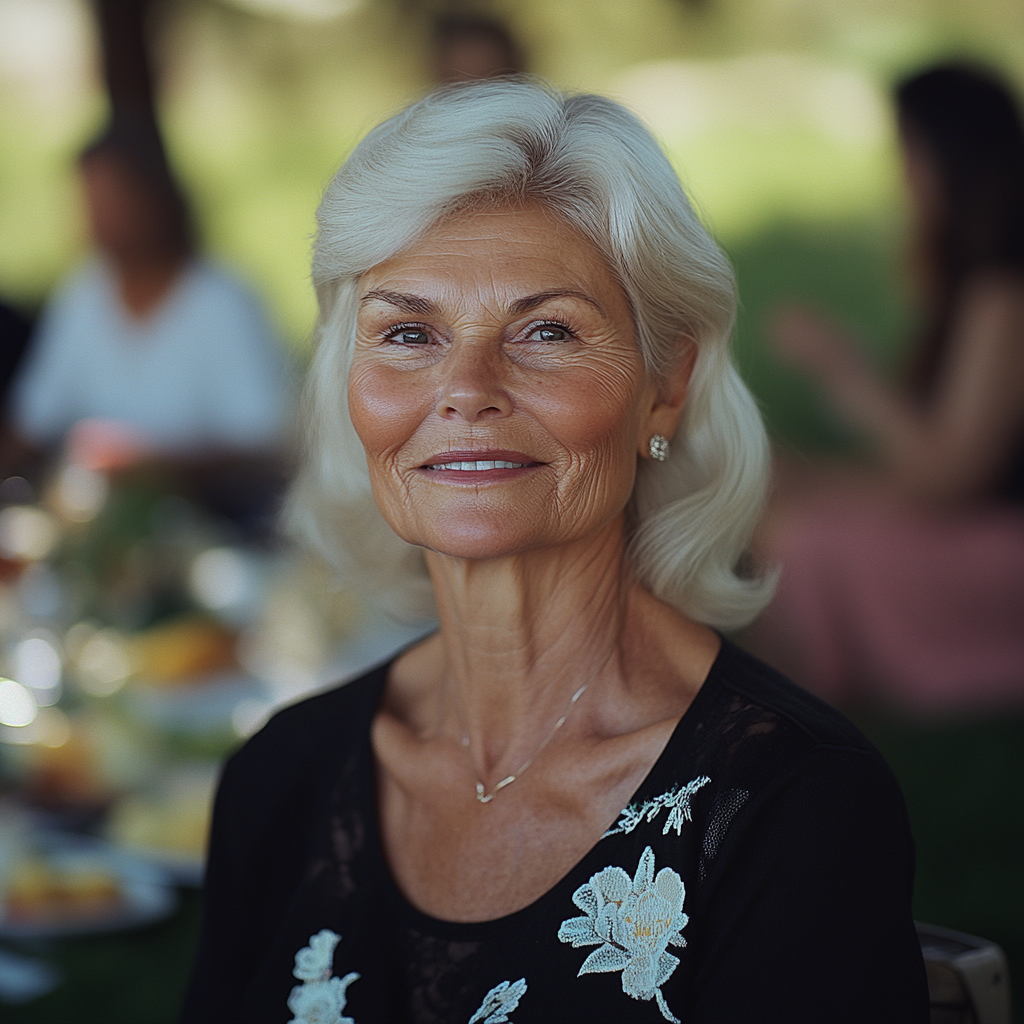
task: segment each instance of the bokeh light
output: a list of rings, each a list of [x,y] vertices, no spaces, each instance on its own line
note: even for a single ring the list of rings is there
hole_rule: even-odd
[[[30,689],[15,680],[0,677],[0,724],[13,728],[23,728],[32,723],[36,717],[38,709],[36,701]]]
[[[39,706],[49,706],[59,701],[61,690],[62,664],[61,657],[52,638],[41,636],[34,636],[21,641],[15,647],[13,661],[15,679],[34,691],[35,700]]]
[[[57,477],[54,492],[56,507],[65,518],[76,523],[89,522],[97,516],[106,501],[109,491],[109,487],[106,477],[100,472],[81,465],[72,464],[63,468]]]
[[[206,607],[215,610],[229,609],[243,603],[250,597],[253,585],[250,570],[243,556],[237,551],[226,547],[207,550],[199,555],[193,562],[189,578],[192,591],[199,602]]]
[[[30,560],[43,559],[53,550],[60,538],[60,529],[54,517],[44,510],[33,506],[13,505],[0,511],[0,554],[6,557]]]
[[[118,691],[126,682],[132,671],[132,664],[123,639],[117,631],[112,629],[98,630],[82,643],[76,662],[78,684],[91,696],[102,697],[109,696]]]
[[[317,306],[308,273],[316,207],[326,183],[367,130],[432,88],[431,21],[441,10],[483,11],[507,22],[528,55],[529,69],[560,88],[598,92],[621,100],[652,127],[698,210],[736,266],[741,299],[734,351],[778,442],[805,451],[842,452],[849,439],[766,344],[766,318],[779,300],[812,301],[866,336],[869,355],[884,369],[901,365],[914,316],[901,272],[907,213],[891,108],[891,85],[906,73],[950,54],[977,58],[1024,87],[1024,5],[1015,0],[508,0],[160,0],[151,23],[158,113],[171,164],[194,208],[201,250],[259,294],[297,367],[309,357]],[[103,423],[55,454],[44,479],[11,477],[0,483],[0,779],[43,807],[156,862],[191,865],[190,886],[199,883],[211,798],[222,759],[282,706],[362,669],[377,656],[382,627],[359,592],[337,593],[331,572],[275,540],[263,551],[194,494],[158,494],[137,467],[151,453]],[[0,0],[0,297],[33,316],[89,250],[75,158],[108,117],[92,0]],[[887,723],[877,740],[906,790],[919,848],[917,915],[997,938],[1024,964],[1018,837],[1005,809],[1020,803],[1020,725],[983,723],[957,749],[948,732]],[[140,952],[152,936],[134,933],[108,959],[83,945],[60,963],[80,964],[48,1019],[71,1019],[104,984],[124,1006],[137,999],[136,1019],[173,1020],[189,964],[199,896],[190,892],[182,916],[153,931],[158,954]]]

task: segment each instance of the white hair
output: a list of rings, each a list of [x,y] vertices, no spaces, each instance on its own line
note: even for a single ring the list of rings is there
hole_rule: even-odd
[[[744,572],[745,553],[765,499],[769,470],[768,439],[756,404],[730,361],[729,344],[737,306],[731,265],[697,219],[666,157],[640,120],[614,101],[594,95],[566,95],[524,80],[500,80],[446,88],[414,104],[368,133],[331,181],[319,207],[312,273],[320,308],[316,351],[307,385],[308,453],[285,510],[287,525],[396,614],[431,614],[433,597],[421,550],[395,536],[374,503],[365,456],[347,410],[346,389],[356,329],[358,279],[370,268],[401,252],[441,219],[466,208],[515,203],[538,203],[591,239],[616,274],[632,307],[637,339],[648,372],[655,380],[670,371],[692,339],[698,352],[684,416],[665,463],[641,459],[629,510],[631,570],[653,593],[698,622],[731,630],[748,624],[771,598],[774,574]]]

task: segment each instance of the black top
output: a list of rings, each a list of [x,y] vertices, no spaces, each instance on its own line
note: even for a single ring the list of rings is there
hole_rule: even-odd
[[[378,833],[370,728],[390,665],[281,712],[226,765],[215,806],[200,951],[181,1020],[191,1022],[494,1024],[553,1024],[679,1020],[687,1022],[926,1022],[930,1011],[923,962],[911,915],[913,846],[899,785],[878,753],[844,717],[726,641],[710,673],[660,757],[615,825],[563,879],[534,903],[504,918],[480,923],[450,923],[422,914],[405,900],[389,874]]]

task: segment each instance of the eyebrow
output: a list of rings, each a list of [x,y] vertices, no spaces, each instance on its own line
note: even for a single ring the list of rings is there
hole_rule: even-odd
[[[412,294],[378,290],[371,290],[361,297],[360,305],[373,301],[381,301],[413,315],[432,316],[439,312],[438,307],[431,300]],[[597,300],[583,292],[570,289],[557,289],[534,294],[517,299],[509,304],[508,311],[513,315],[522,315],[555,298],[574,298],[587,303],[605,316],[605,310]]]
[[[429,300],[422,297],[410,294],[386,291],[372,290],[363,295],[360,300],[361,306],[371,301],[381,301],[398,308],[408,313],[424,316],[435,315],[438,311],[437,306]]]
[[[593,307],[604,316],[605,311],[598,301],[585,293],[570,289],[561,289],[539,293],[515,300],[510,304],[509,311],[515,315],[519,315],[530,311],[540,305],[554,298],[574,298],[585,302]]]

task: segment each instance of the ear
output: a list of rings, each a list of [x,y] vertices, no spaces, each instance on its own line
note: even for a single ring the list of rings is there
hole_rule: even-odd
[[[674,436],[686,404],[691,380],[698,352],[696,342],[691,338],[683,339],[682,349],[675,366],[666,376],[652,383],[650,404],[647,414],[643,419],[638,446],[641,456],[649,459],[649,444],[651,436],[658,434],[670,440]]]

